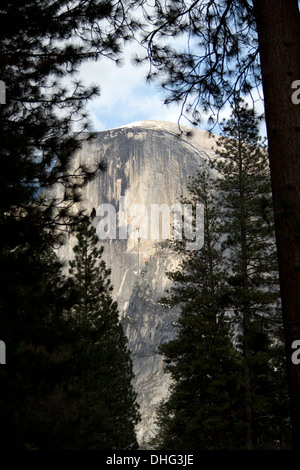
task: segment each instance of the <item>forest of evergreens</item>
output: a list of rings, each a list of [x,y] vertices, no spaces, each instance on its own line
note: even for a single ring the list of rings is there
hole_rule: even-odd
[[[136,58],[136,63],[150,61],[148,79],[159,78],[166,94],[165,103],[180,102],[193,124],[199,126],[201,109],[217,117],[224,104],[232,104],[232,117],[220,126],[223,131],[210,172],[202,168],[190,182],[191,202],[205,205],[204,247],[187,255],[177,243],[173,249],[182,253],[181,269],[169,275],[175,286],[162,301],[167,308],[175,305],[181,308],[175,340],[160,347],[173,381],[168,398],[159,406],[157,435],[151,445],[158,449],[214,450],[275,449],[300,449],[300,367],[290,359],[294,342],[299,340],[300,236],[299,110],[291,98],[293,82],[300,79],[300,36],[298,0],[279,0],[271,4],[266,0],[213,0],[155,2],[150,12],[148,1],[52,0],[3,0],[0,6],[0,79],[7,89],[0,89],[0,339],[6,344],[6,364],[0,364],[0,448],[7,450],[79,450],[138,449],[135,428],[140,416],[132,381],[132,365],[109,278],[110,272],[102,258],[103,251],[85,213],[73,211],[87,183],[106,169],[104,161],[72,170],[72,158],[83,142],[92,137],[85,103],[100,93],[97,86],[86,87],[76,79],[76,69],[86,61],[106,57],[119,62],[123,44],[134,38],[144,46],[145,58]],[[262,85],[268,136],[267,149],[260,143],[256,114],[237,98]],[[68,274],[64,274],[55,250],[64,243],[67,230],[78,236]],[[187,48],[179,52],[165,41],[186,34]],[[63,189],[63,198],[57,202],[53,189],[58,183]],[[195,50],[190,50],[190,38],[194,38]],[[212,179],[211,171],[219,175]]]
[[[233,449],[287,449],[290,445],[290,426],[284,350],[281,331],[281,314],[277,260],[268,158],[259,136],[259,121],[252,110],[248,109],[243,101],[237,100],[230,119],[223,123],[223,134],[216,142],[216,156],[208,168],[199,169],[199,174],[190,179],[191,204],[201,203],[204,207],[204,244],[203,249],[187,252],[183,242],[174,242],[174,249],[182,253],[183,259],[179,269],[168,274],[174,285],[169,295],[162,300],[166,307],[180,306],[181,313],[176,325],[178,334],[175,340],[160,347],[167,368],[173,379],[170,396],[160,406],[158,419],[159,429],[156,444],[160,448],[200,450]]]

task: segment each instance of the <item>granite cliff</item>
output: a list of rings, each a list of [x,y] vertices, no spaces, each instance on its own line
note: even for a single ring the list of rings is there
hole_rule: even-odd
[[[91,163],[104,159],[107,163],[107,171],[101,174],[86,187],[82,204],[88,215],[95,207],[96,213],[93,223],[102,239],[98,242],[105,245],[104,258],[111,271],[111,280],[114,287],[113,295],[119,306],[121,320],[128,338],[128,345],[132,355],[135,383],[142,419],[137,429],[137,435],[141,444],[148,441],[153,435],[155,428],[155,408],[168,392],[169,378],[164,372],[163,359],[158,353],[158,346],[174,337],[173,323],[179,315],[177,311],[164,309],[158,301],[170,284],[165,273],[177,266],[178,259],[168,246],[168,241],[163,238],[162,229],[166,213],[160,218],[151,219],[145,229],[146,219],[152,216],[152,206],[166,204],[165,208],[180,202],[181,196],[187,195],[188,180],[213,154],[212,147],[215,141],[203,130],[193,130],[191,136],[184,134],[179,137],[179,130],[176,124],[158,121],[143,121],[106,131],[98,132],[93,142],[85,143],[74,159],[75,167],[80,163]],[[61,256],[67,260],[72,256],[73,237],[70,235],[68,242],[60,251]],[[105,240],[103,235],[110,222],[110,230]],[[192,129],[182,128],[186,132]],[[110,207],[112,211],[108,218]]]

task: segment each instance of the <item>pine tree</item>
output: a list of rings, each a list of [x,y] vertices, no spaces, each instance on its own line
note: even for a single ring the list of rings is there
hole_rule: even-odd
[[[223,124],[224,135],[216,140],[216,160],[210,163],[215,176],[210,181],[205,173],[193,179],[190,189],[194,202],[204,203],[204,245],[202,249],[185,255],[179,270],[168,275],[175,283],[169,298],[163,300],[170,307],[180,305],[182,310],[177,324],[178,334],[175,340],[162,346],[160,351],[165,355],[166,367],[173,379],[169,397],[159,408],[157,445],[166,448],[182,448],[193,449],[210,448],[275,449],[288,447],[290,440],[290,427],[288,415],[288,400],[282,339],[280,335],[280,304],[277,260],[275,246],[272,204],[267,154],[260,141],[256,115],[238,98],[230,119]],[[179,242],[180,250],[184,249],[184,243]],[[222,396],[222,406],[218,400]]]
[[[62,340],[52,309],[60,316],[61,289],[58,282],[58,293],[44,274],[54,270],[44,259],[48,248],[62,242],[62,229],[67,225],[71,226],[83,217],[82,211],[74,217],[70,209],[80,199],[80,190],[100,169],[104,169],[102,162],[95,162],[92,168],[82,165],[73,172],[72,159],[75,151],[80,148],[83,141],[91,137],[89,121],[85,107],[87,100],[97,95],[98,87],[94,85],[86,87],[77,80],[76,73],[79,66],[88,59],[96,60],[103,55],[117,61],[126,32],[123,5],[119,2],[52,0],[2,0],[0,7],[0,79],[5,85],[5,103],[0,106],[0,338],[6,343],[7,357],[6,367],[1,369],[0,406],[1,432],[0,448],[18,448],[28,439],[34,439],[40,432],[21,435],[26,424],[33,430],[30,414],[23,412],[23,404],[32,398],[39,389],[39,401],[47,400],[42,393],[48,368],[46,362],[40,362],[42,348],[47,351],[51,342]],[[56,201],[55,192],[50,192],[57,183],[64,189],[62,200]],[[31,361],[25,360],[31,350]],[[49,426],[48,442],[52,440]]]
[[[129,449],[136,448],[137,444],[134,425],[139,421],[139,416],[135,393],[132,386],[133,373],[130,355],[127,349],[127,340],[119,319],[117,303],[113,301],[111,293],[112,289],[110,278],[110,272],[102,258],[103,246],[99,248],[95,228],[84,222],[79,228],[77,235],[77,243],[74,249],[74,259],[70,261],[70,274],[77,296],[75,304],[70,313],[72,327],[77,337],[74,353],[77,375],[70,387],[83,389],[83,395],[76,409],[78,424],[76,434],[73,438],[74,446],[85,449]]]
[[[126,32],[122,5],[112,2],[55,0],[3,0],[0,7],[0,63],[1,77],[6,89],[6,101],[0,108],[1,157],[0,162],[0,240],[11,245],[23,244],[36,234],[36,240],[41,226],[54,227],[69,220],[70,214],[67,210],[78,198],[78,191],[94,174],[99,165],[89,168],[83,165],[74,172],[69,169],[75,151],[81,146],[83,140],[91,137],[90,124],[85,107],[87,100],[97,95],[100,91],[96,85],[85,87],[76,77],[78,67],[88,59],[98,60],[103,55],[117,61]],[[36,197],[59,182],[65,189],[64,199],[59,206],[47,191],[47,201]],[[69,82],[67,86],[62,82],[67,78]],[[55,214],[54,209],[59,209],[59,214]]]
[[[229,289],[227,295],[229,300],[228,305],[232,310],[232,320],[235,325],[239,348],[243,355],[245,395],[246,447],[250,449],[266,445],[266,429],[276,426],[279,433],[279,416],[273,411],[276,406],[276,383],[273,376],[272,354],[277,354],[273,345],[279,343],[280,318],[281,314],[277,258],[275,241],[273,211],[268,160],[268,156],[259,136],[259,121],[253,110],[248,108],[241,99],[236,99],[231,116],[224,124],[222,137],[216,141],[216,158],[214,166],[219,173],[218,188],[223,200],[223,230],[225,238],[223,248],[227,254],[226,260]],[[265,426],[261,423],[265,420]]]
[[[1,448],[12,450],[55,448],[59,438],[63,441],[64,437],[56,428],[62,417],[57,411],[61,400],[57,392],[62,383],[67,380],[71,373],[70,364],[71,360],[70,345],[74,342],[64,313],[73,304],[71,283],[61,274],[62,264],[47,246],[37,250],[33,248],[22,253],[15,251],[15,261],[10,253],[6,259],[2,253],[2,260],[7,259],[10,264],[5,272],[9,280],[12,271],[16,277],[13,281],[13,289],[7,289],[1,301],[9,308],[10,314],[2,318],[2,327],[6,334],[6,345],[8,353],[8,367],[1,370],[0,381],[1,396],[0,411],[2,419],[1,434]],[[69,408],[66,399],[60,409]],[[23,271],[17,269],[21,259]],[[25,284],[23,276],[24,270],[27,275]],[[19,288],[15,287],[19,280]],[[11,266],[12,261],[16,262]]]
[[[241,359],[232,344],[229,320],[224,313],[222,302],[226,288],[223,256],[220,250],[221,232],[220,233],[221,216],[218,196],[213,189],[213,177],[204,169],[191,179],[190,188],[193,203],[201,203],[204,207],[204,244],[201,250],[184,252],[184,244],[179,243],[179,249],[183,254],[183,260],[177,272],[168,273],[169,277],[174,283],[169,296],[163,299],[163,303],[169,307],[180,306],[181,313],[176,325],[177,335],[174,340],[161,346],[160,350],[166,363],[166,370],[171,374],[172,380],[170,395],[158,410],[158,432],[155,445],[162,449],[171,450],[238,449],[241,444],[241,431],[243,427],[240,396],[241,380]]]

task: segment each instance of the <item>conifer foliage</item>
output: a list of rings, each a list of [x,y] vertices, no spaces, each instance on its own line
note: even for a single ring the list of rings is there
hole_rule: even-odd
[[[232,320],[237,332],[237,339],[243,358],[245,395],[246,447],[259,446],[264,437],[257,434],[254,428],[261,428],[261,419],[265,420],[269,427],[275,425],[273,404],[268,395],[272,395],[272,388],[275,384],[271,383],[272,369],[272,355],[278,352],[272,345],[277,343],[281,322],[281,317],[278,271],[268,158],[266,150],[262,145],[258,127],[259,121],[253,110],[248,108],[242,100],[237,98],[233,107],[231,117],[224,123],[222,136],[216,143],[217,158],[214,165],[220,176],[217,186],[223,200],[223,230],[225,238],[222,248],[227,254],[228,307],[231,308],[233,316]]]
[[[112,287],[110,279],[110,272],[102,258],[103,248],[98,246],[99,241],[94,227],[85,222],[78,228],[77,243],[74,249],[75,258],[70,262],[70,276],[75,292],[75,303],[69,313],[70,321],[76,342],[74,346],[74,355],[75,365],[73,386],[82,392],[82,397],[76,408],[76,412],[78,416],[78,431],[79,447],[91,449],[131,449],[137,447],[135,432],[135,425],[139,419],[138,407],[136,403],[136,396],[132,386],[133,377],[131,360],[127,346],[127,340],[119,319],[117,303],[113,300],[111,295]]]
[[[69,209],[80,200],[81,189],[104,167],[102,161],[90,166],[82,165],[74,169],[72,162],[75,151],[79,149],[83,141],[91,137],[90,124],[85,107],[87,100],[97,95],[99,91],[97,85],[83,86],[76,74],[80,66],[89,59],[96,60],[103,56],[118,60],[122,45],[127,35],[122,2],[105,1],[39,0],[2,0],[0,7],[0,80],[5,84],[5,101],[0,106],[0,338],[6,343],[7,362],[0,372],[0,448],[8,449],[29,448],[62,448],[72,444],[72,429],[77,429],[75,400],[66,395],[66,383],[70,382],[76,362],[71,360],[74,340],[66,318],[73,304],[73,296],[69,281],[61,276],[60,263],[52,257],[51,249],[63,242],[62,231],[66,226],[73,228],[84,216],[83,211],[74,213]],[[54,187],[61,184],[63,196],[57,202]]]
[[[289,441],[288,407],[283,346],[279,338],[280,322],[280,302],[278,288],[278,274],[273,223],[273,215],[267,155],[258,137],[258,118],[241,100],[237,99],[230,119],[224,123],[223,136],[216,141],[217,156],[210,166],[210,172],[199,172],[198,176],[193,178],[190,187],[193,203],[202,203],[204,207],[204,244],[201,250],[188,253],[183,251],[183,263],[177,272],[167,274],[175,283],[168,297],[163,300],[169,306],[180,305],[181,312],[177,325],[178,334],[175,340],[162,346],[160,351],[165,355],[166,367],[173,380],[169,397],[161,406],[158,413],[158,430],[157,443],[164,448],[213,449],[268,449],[287,445]]]
[[[204,207],[204,247],[200,250],[185,254],[183,245],[179,246],[184,258],[178,271],[169,274],[170,279],[175,282],[170,295],[162,300],[168,307],[181,306],[181,314],[176,326],[178,333],[176,339],[162,346],[161,351],[165,357],[167,368],[174,380],[169,398],[161,406],[159,412],[159,429],[156,445],[165,449],[186,449],[190,450],[238,448],[241,434],[239,412],[241,404],[238,393],[242,385],[240,357],[232,346],[229,320],[224,313],[222,302],[225,292],[225,283],[224,258],[219,248],[221,237],[221,207],[218,201],[218,195],[214,189],[212,175],[206,170],[202,170],[190,182],[191,203],[201,203]]]
[[[131,3],[140,5],[144,21],[140,41],[144,47],[146,59],[150,64],[147,79],[159,79],[164,91],[165,103],[179,103],[183,113],[194,124],[201,123],[202,112],[209,114],[213,123],[226,103],[231,102],[235,93],[246,95],[253,100],[257,90],[260,97],[262,88],[268,138],[268,156],[270,164],[281,296],[282,314],[286,353],[286,363],[291,409],[291,418],[293,433],[293,449],[300,450],[300,369],[291,359],[294,341],[299,339],[300,257],[300,186],[299,141],[300,116],[298,103],[300,68],[300,13],[298,0],[278,0],[272,3],[268,0],[196,0],[191,2],[184,0],[163,1],[157,0],[150,6],[148,0],[141,0]],[[144,57],[137,57],[136,63],[143,62]]]

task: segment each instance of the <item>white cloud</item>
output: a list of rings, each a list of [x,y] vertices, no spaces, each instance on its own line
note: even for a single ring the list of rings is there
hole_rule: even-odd
[[[172,105],[168,106],[164,105],[164,99],[162,91],[158,85],[150,84],[146,83],[147,65],[136,67],[131,63],[131,59],[136,49],[136,45],[131,45],[126,47],[124,55],[124,63],[121,67],[117,67],[114,62],[104,58],[96,62],[87,62],[81,67],[79,76],[85,85],[97,84],[100,88],[101,92],[99,96],[88,102],[88,108],[95,130],[103,130],[140,120],[156,119],[177,122],[180,114],[180,106]]]
[[[146,84],[147,65],[137,67],[132,64],[131,60],[135,52],[137,52],[139,46],[135,43],[126,46],[123,56],[123,65],[119,67],[111,60],[103,58],[97,62],[90,62],[84,63],[80,70],[80,77],[86,85],[97,84],[100,88],[102,94],[94,99],[89,101],[87,106],[95,130],[99,131],[121,126],[136,121],[153,119],[177,122],[180,115],[180,105],[164,105],[164,99],[163,92],[158,84]],[[230,111],[229,107],[225,107],[220,113],[220,117],[225,118],[229,117]],[[261,102],[257,104],[259,112],[263,112],[263,106]],[[188,121],[182,118],[181,123],[189,125]],[[203,128],[207,128],[205,120],[203,120]],[[254,95],[256,99],[258,95],[256,91]],[[264,125],[262,131],[265,136]],[[250,97],[248,101],[250,105]]]

